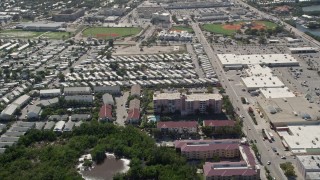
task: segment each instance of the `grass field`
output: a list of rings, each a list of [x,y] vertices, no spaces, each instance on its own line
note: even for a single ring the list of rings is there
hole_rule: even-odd
[[[254,21],[257,23],[264,24],[267,29],[272,29],[278,26],[277,25],[277,24],[274,23],[269,21]]]
[[[189,33],[194,33],[193,29],[189,26],[174,26],[170,29],[172,30],[187,31]]]
[[[203,27],[204,30],[210,32],[212,32],[218,34],[229,35],[227,36],[234,34],[236,31],[236,29],[232,30],[233,29],[224,29],[223,26],[225,24],[204,24]]]
[[[69,33],[67,32],[48,32],[44,34],[43,33],[42,37],[50,39],[65,39],[69,38]]]
[[[44,32],[27,31],[20,30],[16,29],[11,29],[13,30],[4,30],[0,31],[0,37],[7,38],[32,38],[37,37],[44,33]]]
[[[69,38],[69,33],[67,32],[45,32],[29,31],[25,31],[17,29],[12,29],[14,30],[6,30],[0,31],[0,37],[7,38],[35,38],[41,36],[39,35],[43,35],[40,37],[51,39],[58,39]]]
[[[91,27],[93,28],[88,28],[83,31],[83,35],[86,37],[91,37],[109,39],[113,38],[129,36],[138,34],[142,29],[137,27]]]

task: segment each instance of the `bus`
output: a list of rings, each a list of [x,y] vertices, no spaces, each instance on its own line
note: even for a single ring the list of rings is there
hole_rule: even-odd
[[[289,146],[288,145],[285,141],[286,140],[282,140],[282,144],[284,147],[285,151],[288,151],[289,150]]]
[[[272,138],[271,138],[269,133],[264,129],[262,129],[262,133],[263,137],[269,141],[270,142],[272,142]]]
[[[272,141],[274,141],[274,137],[272,133],[270,132],[268,132],[269,135]]]

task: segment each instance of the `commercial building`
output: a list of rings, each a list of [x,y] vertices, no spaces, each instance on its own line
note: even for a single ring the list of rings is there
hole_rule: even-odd
[[[310,102],[303,97],[289,97],[287,98],[260,99],[260,98],[257,99],[260,111],[264,114],[266,119],[275,127],[291,125],[302,125],[315,124],[320,123],[320,111],[319,107],[315,104]]]
[[[297,162],[297,168],[300,173],[301,173],[303,178],[307,180],[318,180],[320,177],[320,156],[318,155],[307,155],[303,156],[296,156]]]
[[[28,31],[65,31],[65,23],[59,22],[48,23],[46,22],[34,22],[30,23],[23,23],[16,25],[17,30],[18,29],[22,29]]]
[[[223,7],[228,7],[233,5],[231,3],[226,1],[227,2],[189,2],[187,3],[183,2],[179,2],[171,3],[164,7],[166,9],[189,9],[206,8]]]
[[[289,48],[289,50],[290,50],[292,54],[307,53],[314,53],[318,52],[318,48],[312,47],[299,47],[295,48]]]
[[[171,21],[171,17],[170,13],[164,12],[155,12],[157,13],[153,13],[152,16],[152,20],[155,22],[163,22],[170,23]]]
[[[306,125],[303,124],[299,125],[290,125],[286,127],[278,128],[277,131],[279,135],[284,141],[287,144],[290,151],[295,154],[308,154],[312,155],[316,154],[320,155],[320,134],[319,130],[320,126],[319,124],[315,125]]]
[[[158,129],[163,132],[175,132],[180,134],[185,133],[197,133],[198,131],[198,125],[197,121],[167,121],[165,122],[158,122],[157,125],[157,129]]]
[[[281,88],[285,87],[284,83],[277,77],[275,76],[253,76],[249,77],[245,77],[241,78],[241,80],[244,84],[247,90],[249,91],[256,90],[262,88]]]
[[[85,9],[83,8],[79,8],[81,9],[69,9],[63,10],[59,12],[52,15],[52,20],[58,22],[65,22],[74,21],[79,18],[83,16],[84,16],[85,12]]]
[[[295,43],[302,42],[302,40],[300,39],[296,39],[289,37],[287,37],[285,38],[288,43]]]
[[[91,95],[71,95],[69,96],[65,96],[65,100],[68,101],[82,102],[85,103],[93,103],[93,96]]]
[[[44,90],[40,90],[40,97],[56,97],[61,95],[61,89],[42,89]]]
[[[103,104],[107,105],[108,104],[113,106],[115,104],[114,101],[113,96],[111,94],[106,93],[102,96],[103,102]]]
[[[294,97],[296,96],[293,92],[292,93],[288,87],[285,87],[281,88],[260,88],[259,90],[262,96],[267,99],[272,98],[285,98]]]
[[[231,120],[204,120],[203,122],[203,126],[206,127],[211,127],[214,131],[224,128],[233,128],[235,125],[235,121]]]
[[[239,69],[245,67],[249,64],[258,64],[264,66],[299,66],[299,62],[292,56],[289,54],[258,54],[246,55],[226,54],[217,54],[218,57],[220,61],[224,68],[229,69]]]
[[[100,12],[101,15],[108,16],[121,16],[125,14],[126,10],[125,8],[106,8],[101,11]]]
[[[102,105],[101,109],[100,107],[99,117],[99,121],[113,121],[112,112],[112,106],[108,104],[104,104],[106,105]]]
[[[222,96],[219,94],[190,94],[190,95],[178,93],[161,93],[157,92],[153,94],[154,112],[157,113],[173,113],[180,112],[182,116],[183,115],[193,114],[198,113],[217,113],[217,114],[221,113],[222,103]]]
[[[89,87],[65,87],[64,90],[64,95],[89,95],[93,92],[91,92],[91,88]]]
[[[121,94],[121,91],[120,86],[95,86],[94,88],[93,86],[93,91],[96,93],[108,93],[114,95]]]
[[[151,19],[153,14],[153,13],[162,11],[164,10],[163,7],[158,6],[154,7],[149,7],[149,6],[147,7],[137,7],[136,10],[137,8],[138,17],[140,18]]]

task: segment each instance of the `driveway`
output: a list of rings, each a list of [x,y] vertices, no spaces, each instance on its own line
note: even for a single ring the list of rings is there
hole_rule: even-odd
[[[124,96],[117,97],[115,98],[117,110],[116,108],[116,122],[119,124],[117,125],[123,126],[125,125],[125,121],[127,117],[127,111],[125,105],[129,96],[129,92],[126,92],[122,95]]]

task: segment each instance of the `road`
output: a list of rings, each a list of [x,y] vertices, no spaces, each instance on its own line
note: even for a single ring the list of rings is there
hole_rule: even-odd
[[[202,45],[210,60],[212,65],[215,69],[221,84],[225,88],[226,92],[229,96],[232,103],[234,107],[239,107],[239,111],[237,113],[243,115],[245,131],[244,133],[246,134],[248,139],[251,140],[255,139],[261,135],[256,129],[251,118],[247,112],[243,107],[240,98],[237,94],[233,87],[228,80],[223,68],[220,63],[217,57],[214,53],[211,47],[197,23],[191,23],[192,27],[199,41]],[[273,177],[277,179],[286,179],[282,172],[280,170],[279,163],[280,161],[278,156],[276,156],[274,152],[270,151],[270,145],[263,141],[258,140],[256,144],[258,148],[261,155],[261,160],[263,164],[269,161],[273,162],[268,167]]]
[[[115,97],[116,105],[116,117],[117,115],[116,119],[116,123],[121,126],[125,126],[125,122],[127,117],[128,116],[127,111],[125,106],[128,98],[129,96],[129,92],[124,92],[123,96],[117,97]]]

